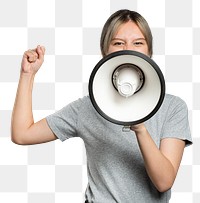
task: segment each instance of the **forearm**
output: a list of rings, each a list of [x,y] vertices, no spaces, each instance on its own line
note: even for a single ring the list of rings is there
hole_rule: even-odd
[[[16,96],[12,117],[12,122],[11,126],[12,138],[13,141],[22,139],[28,129],[34,122],[32,110],[32,93],[34,77],[34,74],[31,74],[21,73]]]
[[[176,173],[173,166],[169,160],[164,156],[160,150],[156,145],[152,139],[150,135],[146,129],[145,129],[140,132],[136,132],[136,135],[138,142],[144,161],[146,170],[151,180],[157,189],[161,192],[165,191],[171,188],[175,179],[176,175]]]

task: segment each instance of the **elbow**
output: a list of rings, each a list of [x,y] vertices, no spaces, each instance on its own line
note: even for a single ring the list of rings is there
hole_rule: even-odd
[[[170,188],[171,190],[172,185],[162,185],[164,186],[160,186],[156,187],[159,192],[162,193],[163,193],[169,190]]]
[[[15,144],[20,145],[24,145],[26,144],[22,141],[18,139],[11,138],[11,141]]]
[[[17,133],[11,132],[11,141],[14,143],[18,145],[26,145],[26,143],[24,139],[23,140],[23,135],[21,133]]]
[[[157,190],[161,193],[165,192],[172,188],[173,184],[174,181],[173,181],[167,180],[169,181],[160,181],[156,186]]]

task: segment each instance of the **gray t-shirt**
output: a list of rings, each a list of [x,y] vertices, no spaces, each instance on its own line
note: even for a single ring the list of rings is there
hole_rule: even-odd
[[[171,190],[163,193],[158,192],[147,175],[145,168],[143,159],[138,145],[136,137],[133,131],[127,132],[122,132],[122,126],[114,124],[106,120],[97,113],[90,100],[89,96],[86,96],[73,102],[62,109],[46,118],[49,125],[52,130],[59,139],[63,141],[69,138],[75,137],[79,137],[83,139],[86,148],[88,176],[88,186],[85,195],[87,200],[91,203],[149,203],[168,203],[171,195]],[[169,137],[185,140],[187,145],[191,144],[192,141],[189,128],[187,106],[180,98],[166,94],[162,105],[156,114],[145,123],[147,129],[158,147],[159,147],[161,139]]]

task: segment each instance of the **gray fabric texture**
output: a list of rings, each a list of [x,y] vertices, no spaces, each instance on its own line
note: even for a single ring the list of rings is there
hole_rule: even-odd
[[[86,148],[88,176],[88,186],[85,195],[87,200],[91,203],[168,203],[171,196],[171,190],[163,193],[158,192],[152,183],[147,174],[144,166],[144,162],[137,142],[136,137],[133,131],[127,132],[122,132],[122,126],[114,124],[106,120],[97,113],[90,100],[89,95],[82,98],[69,104],[59,111],[51,115],[46,118],[48,124],[57,137],[62,141],[64,141],[69,138],[78,137],[82,138]],[[161,140],[165,138],[175,138],[185,140],[186,146],[192,144],[188,120],[188,111],[185,102],[178,97],[166,94],[162,105],[156,114],[147,121],[145,123],[146,127],[157,146],[159,147]]]

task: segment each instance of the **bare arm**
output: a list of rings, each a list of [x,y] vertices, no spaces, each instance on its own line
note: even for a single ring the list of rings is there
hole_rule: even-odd
[[[51,141],[56,139],[56,137],[51,130],[47,123],[45,118],[35,124],[32,111],[32,92],[34,80],[35,75],[41,66],[44,60],[45,48],[40,46],[39,46],[34,50],[30,50],[25,52],[22,60],[20,77],[14,106],[12,116],[11,129],[11,133],[12,141],[17,144],[23,144],[21,145],[32,144],[36,144]]]
[[[143,124],[138,124],[140,125],[132,126],[132,130],[134,130],[135,131],[139,146],[145,163],[146,170],[151,180],[155,186],[158,190],[158,191],[162,192],[166,191],[171,188],[174,182],[179,168],[183,153],[185,145],[184,141],[178,139],[168,138],[161,140],[161,144],[159,149],[152,139],[150,135]]]

